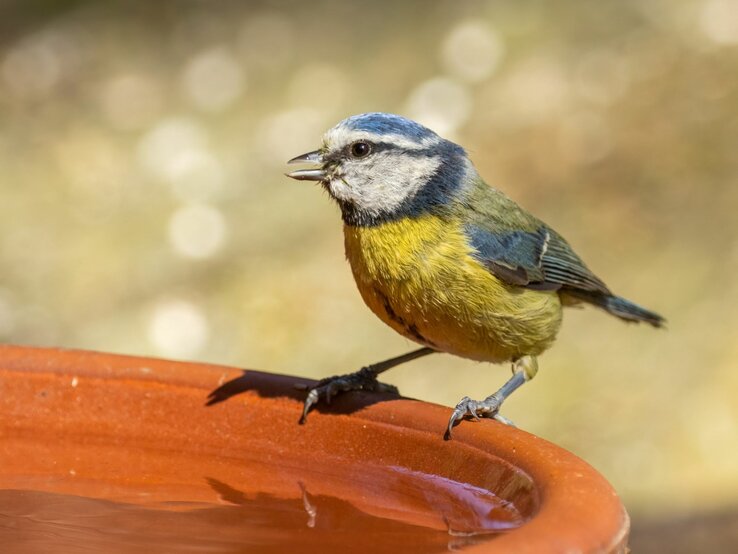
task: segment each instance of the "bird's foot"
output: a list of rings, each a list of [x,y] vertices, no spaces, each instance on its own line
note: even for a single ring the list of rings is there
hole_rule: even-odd
[[[468,397],[464,397],[456,406],[450,418],[444,437],[445,440],[450,440],[452,436],[452,428],[465,418],[471,418],[478,421],[483,417],[492,418],[502,423],[513,426],[513,422],[498,413],[502,404],[503,398],[495,393],[485,399],[480,401],[474,400]]]
[[[297,385],[299,389],[308,391],[299,424],[305,423],[308,413],[313,406],[322,400],[329,404],[334,396],[342,392],[361,390],[376,392],[387,392],[398,394],[398,390],[395,386],[379,382],[372,367],[368,366],[354,373],[344,375],[328,377],[321,380],[313,386]]]

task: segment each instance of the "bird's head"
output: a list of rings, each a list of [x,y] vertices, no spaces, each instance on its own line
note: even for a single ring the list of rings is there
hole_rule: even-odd
[[[297,170],[286,175],[299,180],[319,181],[340,205],[345,222],[356,225],[369,225],[406,216],[416,215],[452,200],[462,186],[465,174],[470,165],[463,149],[416,122],[396,115],[381,113],[367,113],[347,118],[324,134],[321,149],[293,158],[288,163],[317,164],[317,168]]]

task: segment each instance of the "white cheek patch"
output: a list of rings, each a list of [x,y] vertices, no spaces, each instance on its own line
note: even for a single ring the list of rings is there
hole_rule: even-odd
[[[341,178],[337,176],[333,176],[328,183],[328,187],[332,195],[336,198],[340,200],[345,202],[349,202],[353,203],[353,198],[349,187]]]
[[[331,192],[339,199],[352,203],[357,207],[373,215],[379,215],[392,212],[401,206],[404,201],[415,196],[428,182],[438,169],[441,163],[441,157],[417,156],[397,152],[378,152],[370,159],[345,164],[341,176],[330,180]]]

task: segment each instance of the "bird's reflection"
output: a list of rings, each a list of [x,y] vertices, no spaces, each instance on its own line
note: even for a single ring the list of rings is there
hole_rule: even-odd
[[[489,540],[495,534],[455,531],[446,519],[447,533],[367,514],[345,500],[323,495],[312,495],[301,480],[296,483],[301,497],[292,499],[281,499],[262,494],[248,495],[214,478],[205,479],[222,501],[238,506],[243,513],[244,525],[252,525],[254,521],[251,517],[252,510],[255,506],[264,516],[268,511],[271,519],[278,513],[285,523],[289,518],[289,525],[280,528],[280,532],[296,534],[303,541],[316,545],[335,544],[334,536],[352,537],[356,533],[364,534],[371,533],[372,543],[366,551],[373,552],[383,544],[383,537],[389,539],[394,546],[406,552],[428,552],[448,550],[453,551]],[[302,523],[302,533],[295,517],[298,513],[307,517],[306,523]],[[304,533],[304,526],[314,531],[309,539]],[[362,553],[362,547],[351,548]],[[331,552],[330,548],[323,550],[321,545],[321,552]]]
[[[317,515],[317,507],[311,502],[310,497],[304,484],[300,481],[298,483],[301,489],[302,495],[303,505],[308,516],[307,526],[311,528],[315,527],[315,523]]]

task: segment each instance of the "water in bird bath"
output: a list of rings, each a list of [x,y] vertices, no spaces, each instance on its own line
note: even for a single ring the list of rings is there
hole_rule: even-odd
[[[0,453],[0,538],[5,551],[23,553],[94,551],[127,552],[154,550],[169,552],[284,552],[289,550],[331,552],[437,552],[494,538],[496,533],[519,526],[525,520],[514,506],[482,488],[401,467],[347,464],[339,462],[298,465],[274,462],[274,452],[263,452],[247,460],[175,453],[162,448],[131,448],[88,438],[81,442],[20,435],[4,437]]]

